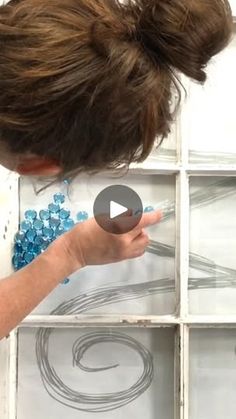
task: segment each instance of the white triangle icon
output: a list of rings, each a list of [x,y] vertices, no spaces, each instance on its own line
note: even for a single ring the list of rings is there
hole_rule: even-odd
[[[129,209],[121,205],[116,202],[112,201],[110,201],[110,219],[112,219],[124,213]]]

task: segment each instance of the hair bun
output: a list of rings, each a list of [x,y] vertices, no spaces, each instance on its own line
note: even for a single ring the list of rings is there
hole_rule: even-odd
[[[230,39],[232,30],[232,15],[230,6],[227,0],[138,0],[132,5],[134,16],[137,20],[137,38],[142,44],[144,48],[151,58],[160,66],[165,65],[172,66],[186,75],[201,82],[205,81],[206,77],[204,69],[209,60],[226,46]]]

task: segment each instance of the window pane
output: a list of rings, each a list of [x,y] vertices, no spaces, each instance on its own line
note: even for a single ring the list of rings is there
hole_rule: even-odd
[[[39,419],[46,418],[67,419],[82,418],[89,419],[94,417],[94,411],[97,419],[104,419],[105,415],[117,419],[133,417],[140,419],[157,419],[157,414],[163,419],[174,419],[174,329],[112,329],[55,329],[39,329],[38,334],[32,329],[21,329],[19,334],[18,392],[17,409],[17,419]],[[37,351],[36,357],[35,344]]]
[[[236,379],[236,357],[235,353],[236,337],[236,331],[231,329],[229,330],[193,330],[190,334],[190,419],[220,419],[224,418],[231,419],[235,419],[236,401],[235,395]]]
[[[73,219],[79,211],[86,211],[92,217],[93,202],[99,192],[106,187],[112,184],[120,184],[127,185],[134,189],[142,199],[144,207],[164,208],[165,216],[162,222],[158,225],[148,229],[152,242],[146,254],[141,258],[112,265],[89,267],[73,275],[69,284],[65,285],[59,285],[55,291],[33,312],[37,314],[48,314],[61,303],[76,296],[81,295],[81,305],[78,312],[115,313],[150,314],[172,314],[175,310],[174,276],[175,270],[175,181],[175,176],[136,176],[132,175],[120,178],[82,177],[75,180],[69,188],[69,196],[65,204],[71,211]],[[21,213],[21,220],[23,220],[24,213],[28,208],[39,210],[47,207],[52,200],[53,193],[63,190],[63,186],[53,186],[36,196],[32,185],[27,179],[22,179],[20,191]]]
[[[189,128],[189,136],[190,160],[194,163],[210,163],[235,164],[236,160],[235,119],[235,106],[236,84],[235,80],[236,68],[236,32],[230,45],[224,51],[214,58],[208,68],[208,82],[203,86],[192,82],[187,104],[189,112],[185,115],[187,124]]]
[[[190,253],[189,294],[190,312],[198,314],[231,314],[236,313],[236,260],[235,256],[236,242],[236,178],[204,177],[190,178],[190,200],[191,204],[190,221]]]

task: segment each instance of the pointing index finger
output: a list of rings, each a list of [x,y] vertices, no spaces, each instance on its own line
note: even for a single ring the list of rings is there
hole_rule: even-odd
[[[157,210],[152,212],[146,213],[144,213],[137,227],[136,227],[137,229],[149,227],[149,226],[154,225],[161,221],[163,215],[161,210]]]

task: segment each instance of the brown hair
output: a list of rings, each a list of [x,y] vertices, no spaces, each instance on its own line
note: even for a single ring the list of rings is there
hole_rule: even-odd
[[[232,18],[229,3],[225,0],[127,0],[122,3],[116,0],[14,0],[0,8],[0,135],[12,152],[21,153],[31,152],[38,155],[54,159],[60,163],[65,173],[75,170],[97,170],[111,168],[134,161],[142,161],[149,155],[157,136],[160,140],[168,134],[174,115],[171,103],[175,90],[180,95],[177,75],[179,71],[193,79],[203,83],[206,79],[205,67],[210,59],[229,43],[232,27]]]

